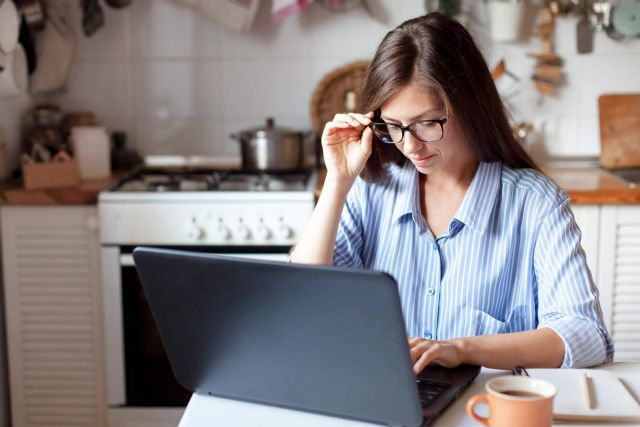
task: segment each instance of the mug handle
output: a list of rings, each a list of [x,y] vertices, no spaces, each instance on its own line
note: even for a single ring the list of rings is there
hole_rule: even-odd
[[[481,403],[488,404],[487,394],[479,394],[470,398],[467,404],[466,409],[467,412],[472,419],[486,426],[489,426],[489,418],[481,417],[476,414],[474,409],[477,404]]]

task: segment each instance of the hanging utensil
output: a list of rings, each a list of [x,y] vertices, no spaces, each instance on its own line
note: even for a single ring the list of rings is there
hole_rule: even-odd
[[[104,25],[104,14],[98,0],[82,0],[82,8],[83,14],[82,23],[83,31],[86,36],[91,36]]]
[[[21,12],[25,19],[29,27],[32,32],[36,32],[41,30],[45,28],[46,22],[45,11],[43,6],[41,0],[21,0],[19,3]]]
[[[17,10],[12,0],[5,0],[0,2],[0,53],[8,54],[12,52],[16,46],[18,41],[20,20]]]
[[[618,5],[614,10],[611,22],[612,26],[616,33],[621,35],[623,37],[635,37],[640,36],[640,1],[634,0],[636,1],[628,1]]]
[[[591,15],[592,7],[591,1],[586,0],[582,0],[580,7],[582,11],[582,15],[577,24],[576,32],[577,36],[577,52],[580,54],[590,53],[593,51],[594,29],[592,25]]]
[[[115,8],[123,8],[128,6],[131,4],[132,0],[105,0],[105,1],[110,7]]]

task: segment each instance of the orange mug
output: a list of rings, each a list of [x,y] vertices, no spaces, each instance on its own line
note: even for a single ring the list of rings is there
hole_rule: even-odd
[[[489,380],[485,386],[486,393],[473,396],[468,402],[466,409],[470,417],[481,424],[492,427],[548,427],[552,425],[553,417],[553,399],[557,391],[555,386],[546,380],[517,376],[501,376]],[[483,403],[489,406],[489,418],[479,416],[475,411],[475,405]]]

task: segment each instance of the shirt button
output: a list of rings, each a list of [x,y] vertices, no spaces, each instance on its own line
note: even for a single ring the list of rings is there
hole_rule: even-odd
[[[436,250],[438,249],[438,247],[436,243],[433,244],[433,249]]]
[[[428,295],[434,295],[435,293],[435,289],[433,288],[428,288],[427,291]]]
[[[432,340],[432,335],[431,333],[427,333],[425,336],[425,338],[430,340],[431,338]]]

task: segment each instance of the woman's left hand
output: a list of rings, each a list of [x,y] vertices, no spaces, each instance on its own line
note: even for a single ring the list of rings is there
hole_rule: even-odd
[[[456,340],[439,341],[422,338],[411,337],[408,341],[412,360],[414,364],[413,370],[416,375],[420,373],[428,364],[435,364],[450,368],[456,367],[463,362],[463,356],[460,341]]]

